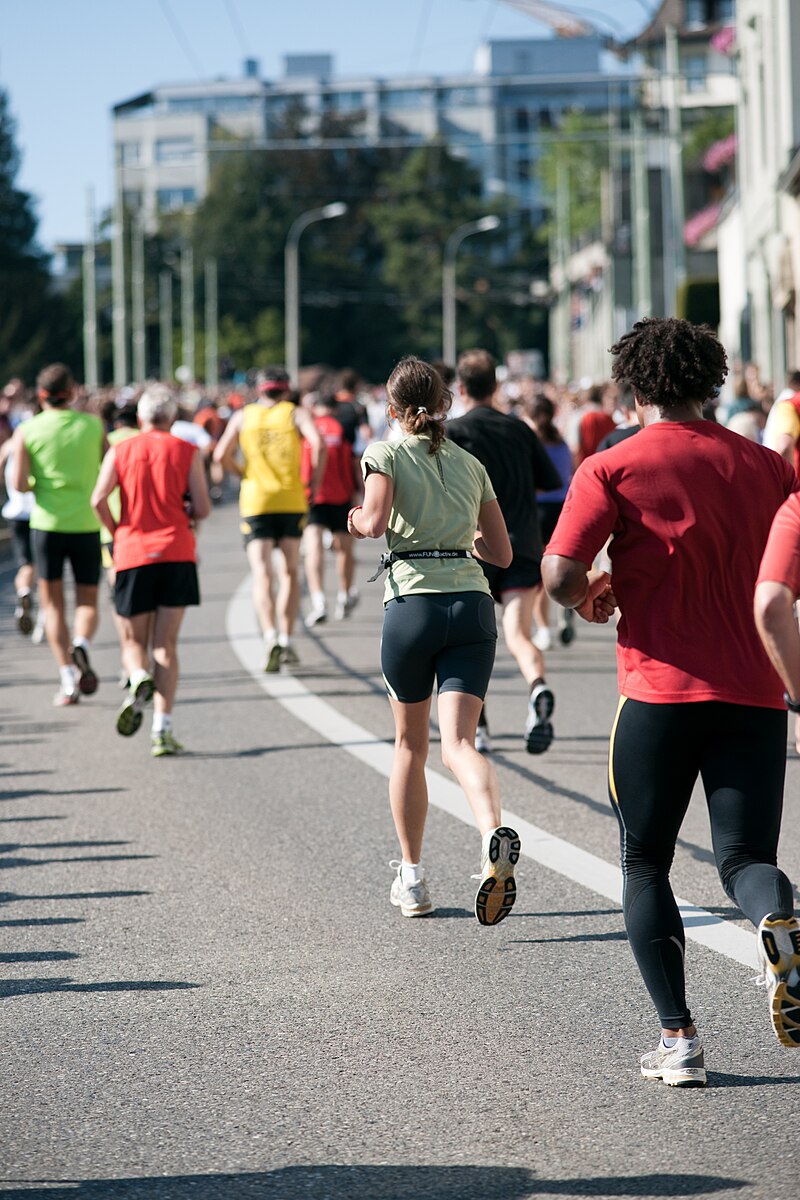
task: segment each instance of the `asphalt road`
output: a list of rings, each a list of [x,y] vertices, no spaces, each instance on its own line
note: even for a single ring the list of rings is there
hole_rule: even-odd
[[[362,605],[352,618],[297,638],[303,664],[289,677],[261,677],[259,642],[241,586],[246,572],[234,511],[226,505],[201,534],[203,605],[186,619],[176,731],[189,752],[177,760],[151,760],[146,730],[128,741],[115,734],[118,658],[107,607],[95,647],[101,690],[73,710],[50,707],[57,679],[47,647],[34,648],[13,629],[10,570],[0,571],[0,761],[2,1084],[0,1103],[0,1194],[8,1196],[321,1200],[513,1200],[541,1196],[782,1196],[797,1187],[800,1056],[777,1046],[751,969],[726,952],[689,942],[690,999],[706,1044],[709,1088],[684,1092],[641,1080],[637,1056],[657,1043],[657,1025],[630,955],[619,910],[580,859],[562,871],[525,856],[514,915],[497,929],[481,929],[471,914],[480,840],[461,815],[433,746],[434,793],[424,856],[438,913],[428,920],[406,921],[387,903],[395,845],[382,766],[392,725],[378,670],[381,586],[365,584],[377,551],[360,546]],[[605,753],[616,700],[612,633],[583,627],[576,643],[547,657],[557,701],[555,745],[534,759],[523,750],[524,686],[502,651],[488,701],[504,805],[568,857],[557,838],[614,867],[618,832],[605,795]],[[673,876],[677,893],[726,925],[747,928],[717,882],[702,799],[697,797],[683,831]],[[793,880],[800,876],[800,772],[791,752],[782,861]]]

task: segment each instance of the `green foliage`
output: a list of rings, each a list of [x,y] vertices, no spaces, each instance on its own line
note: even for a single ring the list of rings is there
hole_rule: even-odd
[[[703,157],[711,145],[728,137],[735,131],[735,114],[732,108],[706,110],[693,124],[688,114],[684,119],[685,123],[683,142],[684,162],[686,168],[695,168],[701,166]]]
[[[19,155],[15,140],[15,129],[6,93],[0,89],[0,381],[17,375],[30,383],[38,370],[48,361],[58,358],[70,363],[79,374],[82,363],[79,322],[76,333],[68,308],[61,297],[51,293],[48,258],[37,246],[35,240],[37,222],[31,197],[15,186],[19,165]]]
[[[563,172],[568,198],[568,225],[570,241],[577,241],[599,234],[602,220],[602,175],[609,167],[609,123],[606,117],[574,112],[566,114],[558,131],[546,144],[538,160],[536,172],[546,206],[554,214],[556,210],[559,190],[559,173]],[[549,238],[555,235],[555,221],[552,217],[543,225],[543,231]]]

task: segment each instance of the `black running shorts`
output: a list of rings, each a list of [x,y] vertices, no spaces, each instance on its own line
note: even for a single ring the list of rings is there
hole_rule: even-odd
[[[347,503],[341,505],[337,504],[322,504],[313,504],[309,511],[307,524],[312,525],[318,525],[328,529],[331,533],[347,532],[347,518],[350,507]]]
[[[83,586],[98,586],[101,568],[100,532],[67,533],[34,529],[31,533],[33,556],[39,578],[52,582],[63,580],[65,560],[70,562],[76,584]]]
[[[540,563],[531,558],[519,556],[515,554],[509,567],[502,568],[483,562],[481,566],[489,584],[493,597],[497,603],[501,603],[503,594],[510,591],[526,590],[538,587],[541,583]]]
[[[30,524],[28,519],[11,519],[9,523],[15,564],[18,568],[33,564]]]
[[[179,608],[198,605],[200,601],[198,577],[195,562],[160,562],[131,568],[117,572],[114,588],[114,605],[118,615],[129,618],[164,607]]]
[[[307,513],[270,513],[240,518],[240,530],[243,536],[245,547],[253,540],[271,540],[277,542],[285,538],[300,538],[307,519]]]
[[[430,698],[435,680],[439,692],[454,691],[485,698],[494,663],[497,634],[492,598],[482,592],[417,594],[395,598],[386,603],[381,644],[381,664],[385,682],[390,695],[403,703],[416,703]]]

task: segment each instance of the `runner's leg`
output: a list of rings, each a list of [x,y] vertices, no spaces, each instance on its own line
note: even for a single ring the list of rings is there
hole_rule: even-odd
[[[253,579],[253,600],[262,633],[267,634],[276,630],[275,608],[273,596],[273,581],[272,552],[275,544],[272,539],[256,538],[247,543],[246,552]]]
[[[155,662],[154,680],[155,684],[154,710],[156,714],[169,715],[173,709],[179,676],[179,664],[177,652],[177,639],[185,611],[183,607],[160,607],[156,610],[152,633],[153,655]]]
[[[391,809],[404,863],[418,864],[421,859],[423,836],[428,806],[428,795],[425,771],[429,745],[429,722],[431,698],[415,703],[404,703],[389,697],[395,724],[395,746],[389,788]]]
[[[279,556],[279,585],[276,604],[278,634],[283,638],[291,639],[300,606],[299,561],[300,537],[285,537],[278,542]]]
[[[475,749],[476,729],[483,702],[480,697],[461,692],[446,691],[439,694],[437,703],[443,763],[455,776],[466,796],[482,836],[501,824],[501,815],[498,780],[492,762]]]

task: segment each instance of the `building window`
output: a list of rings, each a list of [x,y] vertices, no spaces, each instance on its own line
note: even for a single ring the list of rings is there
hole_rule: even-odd
[[[193,157],[195,150],[195,144],[193,138],[182,138],[160,139],[155,142],[155,160],[160,163],[171,163],[188,161]]]
[[[138,164],[140,160],[141,146],[140,142],[121,142],[118,145],[119,163],[124,166]]]
[[[701,92],[706,89],[707,75],[707,61],[705,55],[693,55],[686,58],[684,66],[686,85],[686,91],[692,93]]]
[[[363,110],[365,107],[365,94],[361,91],[342,91],[329,94],[328,99],[331,106],[340,112],[351,112]]]
[[[142,205],[142,194],[140,190],[132,189],[123,189],[123,204],[126,210],[133,212],[138,212]]]
[[[178,211],[196,202],[196,189],[191,187],[174,187],[172,188],[161,188],[157,190],[157,205],[159,212],[164,213]]]
[[[423,107],[430,103],[432,96],[427,89],[407,89],[396,89],[384,92],[382,98],[384,107],[390,109],[413,109]]]
[[[706,25],[708,18],[708,5],[707,0],[686,0],[685,15],[685,20],[687,25],[693,27],[702,27]]]

